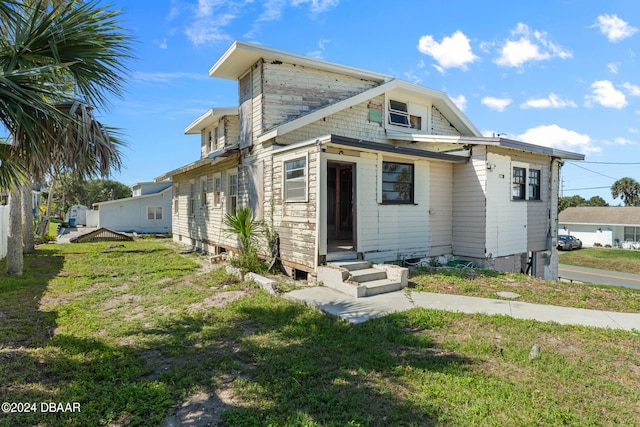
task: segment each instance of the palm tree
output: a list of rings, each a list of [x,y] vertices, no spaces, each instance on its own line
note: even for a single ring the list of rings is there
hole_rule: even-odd
[[[625,177],[618,180],[612,185],[611,190],[612,196],[615,200],[619,195],[625,206],[640,206],[640,185],[637,181],[629,177]]]
[[[0,176],[0,187],[14,189],[29,176],[37,181],[53,171],[68,170],[80,175],[106,175],[121,166],[120,141],[92,117],[92,107],[107,107],[107,95],[121,95],[123,78],[128,74],[123,61],[130,58],[129,36],[117,23],[118,11],[111,11],[94,0],[87,3],[75,2],[59,2],[7,0],[0,3],[0,121],[12,135],[11,144],[0,144],[0,157],[3,161]],[[21,274],[22,267],[12,264],[17,251],[22,251],[21,233],[9,231],[10,242],[8,246],[7,271],[12,274]],[[21,217],[19,209],[10,207],[10,211]],[[17,218],[11,225],[19,228]],[[20,196],[17,190],[12,196]]]

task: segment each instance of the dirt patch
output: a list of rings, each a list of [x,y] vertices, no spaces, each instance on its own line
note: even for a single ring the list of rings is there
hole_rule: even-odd
[[[193,395],[183,402],[180,406],[173,408],[173,412],[165,419],[164,427],[184,426],[202,427],[215,425],[221,421],[225,411],[227,410],[231,402],[231,395],[228,389],[223,389],[219,393],[211,394],[202,392]]]
[[[193,311],[200,310],[206,308],[210,308],[215,307],[219,308],[224,306],[245,296],[249,295],[249,293],[245,291],[241,290],[236,291],[220,292],[210,297],[206,298],[200,302],[189,305],[187,308],[188,311]]]

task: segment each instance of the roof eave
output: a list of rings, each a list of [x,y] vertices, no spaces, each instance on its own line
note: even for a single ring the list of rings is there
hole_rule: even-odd
[[[222,117],[230,115],[239,115],[237,107],[226,107],[224,108],[212,108],[208,110],[189,125],[185,128],[184,133],[187,134],[200,134],[202,130],[216,122],[220,120]]]

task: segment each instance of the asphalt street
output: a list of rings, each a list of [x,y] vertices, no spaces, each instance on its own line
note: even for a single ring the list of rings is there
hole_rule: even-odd
[[[558,268],[560,280],[578,281],[584,283],[608,285],[624,287],[636,289],[640,289],[640,275],[613,271],[581,267],[570,265],[559,264]]]

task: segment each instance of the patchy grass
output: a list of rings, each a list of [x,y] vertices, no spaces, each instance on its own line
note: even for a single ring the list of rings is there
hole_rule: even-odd
[[[409,285],[415,290],[420,291],[471,296],[487,298],[499,298],[495,293],[503,291],[516,293],[520,295],[519,301],[533,303],[622,312],[640,312],[640,290],[619,287],[587,285],[565,282],[548,281],[526,275],[498,273],[494,271],[482,270],[474,277],[469,279],[469,273],[455,269],[437,269],[423,267],[412,269]]]
[[[559,252],[559,262],[563,264],[624,272],[636,274],[640,274],[640,251],[628,249],[598,248],[584,248],[579,250]]]
[[[0,413],[0,426],[159,425],[197,396],[209,412],[209,425],[246,426],[403,426],[635,425],[640,416],[640,357],[637,333],[518,320],[502,316],[466,315],[420,308],[355,325],[334,319],[308,307],[276,297],[226,275],[223,269],[203,268],[196,255],[183,253],[168,241],[144,240],[115,245],[105,243],[49,245],[26,258],[25,274],[19,278],[0,277],[0,395],[9,402],[80,402],[80,413]],[[467,292],[479,292],[490,280],[507,279],[517,284],[521,276],[488,276],[473,280],[423,275],[425,281],[448,280]],[[540,358],[530,360],[528,352],[534,343],[541,346]]]

